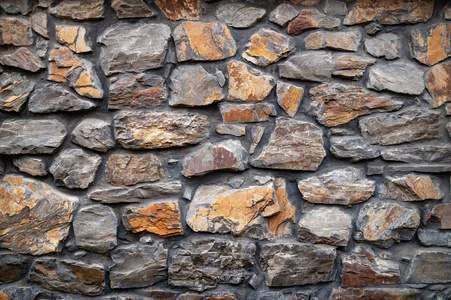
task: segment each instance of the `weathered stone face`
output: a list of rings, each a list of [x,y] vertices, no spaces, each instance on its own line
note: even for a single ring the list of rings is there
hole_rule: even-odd
[[[27,262],[25,257],[19,254],[7,253],[0,253],[0,284],[4,284],[16,281],[22,279],[27,273],[28,265],[27,267]],[[2,295],[0,290],[0,292],[0,298]]]
[[[67,71],[64,76],[70,86],[74,88],[77,93],[81,96],[97,99],[102,99],[104,92],[99,78],[98,77],[93,65],[90,61],[85,60],[81,60],[81,66],[74,66]]]
[[[35,85],[35,82],[26,77],[21,75],[18,73],[5,73],[0,76],[0,110],[7,111],[12,111],[19,112],[25,103],[28,97],[32,91]]]
[[[451,24],[440,24],[435,26],[421,29],[416,29],[411,32],[411,39],[410,39],[412,51],[412,56],[420,62],[429,66],[433,65],[451,56]]]
[[[275,116],[276,112],[275,107],[271,104],[264,103],[250,104],[233,104],[225,103],[220,105],[220,112],[222,116],[224,123],[246,123],[263,122],[268,121],[270,116]]]
[[[66,82],[65,76],[72,67],[77,67],[82,65],[82,62],[74,54],[69,48],[65,47],[58,47],[50,50],[49,61],[50,61],[49,66],[49,73],[47,79],[52,81],[61,82]]]
[[[87,39],[87,35],[86,28],[82,26],[58,25],[55,28],[56,34],[56,38],[59,43],[64,45],[76,53],[80,53],[89,52],[92,50],[90,41]]]
[[[115,144],[110,125],[110,122],[94,118],[87,118],[78,124],[72,132],[71,137],[72,142],[86,148],[101,152],[107,152],[110,148],[114,147]]]
[[[0,64],[13,67],[21,68],[21,69],[33,72],[37,72],[45,67],[45,66],[41,59],[37,55],[37,54],[25,47],[19,47],[21,48],[16,48],[1,52],[0,59]]]
[[[151,17],[155,16],[155,12],[149,8],[143,0],[114,0],[111,2],[111,6],[114,10],[119,19],[126,18],[144,18]]]
[[[173,21],[182,20],[197,20],[199,17],[199,0],[175,0],[177,1],[169,0],[158,0],[154,1],[168,19]]]
[[[268,218],[268,225],[271,232],[277,237],[287,236],[291,235],[291,223],[294,222],[296,209],[290,201],[287,194],[286,187],[286,183],[284,179],[280,178],[274,178],[274,201],[280,210],[280,212]]]
[[[443,203],[435,206],[431,213],[431,215],[439,219],[440,221],[440,228],[443,229],[451,229],[451,218],[450,220],[451,212],[451,204],[447,203]]]
[[[331,33],[323,31],[318,31],[320,32],[315,32],[309,35],[305,38],[305,44],[306,48],[311,50],[324,49],[326,48],[329,49],[347,51],[351,51],[356,52],[361,42],[362,36],[359,31],[339,32],[335,33]]]
[[[26,46],[32,46],[34,41],[32,32],[31,27],[28,20],[20,18],[14,17],[2,17],[0,20],[0,45]]]
[[[261,126],[254,126],[252,129],[251,133],[252,135],[252,143],[249,149],[249,154],[253,154],[255,151],[255,150],[259,144],[263,135],[265,131],[265,127]]]
[[[288,26],[288,34],[293,35],[297,35],[308,29],[313,29],[317,28],[333,30],[334,29],[338,29],[341,24],[341,19],[332,17],[326,15],[319,12],[315,9],[305,9],[301,10],[298,16],[292,20]]]
[[[433,67],[426,73],[426,79],[425,77],[426,86],[431,95],[433,99],[433,103],[432,107],[435,108],[440,106],[446,102],[451,101],[451,67],[451,63],[447,62],[440,64]]]
[[[32,9],[33,5],[32,1],[28,0],[5,0],[0,3],[0,7],[8,13],[13,14],[17,14],[19,13],[23,15],[27,15]]]
[[[48,20],[47,14],[43,12],[37,12],[32,15],[31,18],[32,29],[43,37],[48,38],[48,32],[47,28]]]
[[[434,142],[436,143],[423,144],[419,145],[405,145],[381,150],[381,155],[384,160],[391,161],[400,161],[410,163],[430,163],[428,164],[437,163],[449,164],[451,161],[451,146],[447,144]]]
[[[357,80],[363,77],[365,71],[368,65],[372,65],[377,61],[371,58],[355,56],[347,55],[342,55],[336,59],[332,75],[339,77],[345,78],[346,79]]]
[[[379,157],[380,153],[378,149],[366,142],[362,137],[358,136],[345,136],[341,137],[337,136],[332,136],[330,139],[331,146],[330,149],[331,153],[336,157],[342,159],[350,159],[350,161],[355,162],[366,159],[371,159]]]
[[[277,101],[280,107],[282,107],[289,117],[294,117],[299,107],[304,94],[304,88],[294,85],[279,81],[277,84],[276,92],[277,96]]]
[[[21,156],[18,158],[13,159],[13,164],[21,171],[33,176],[46,176],[47,174],[46,166],[45,162],[42,158],[38,158],[29,156]]]
[[[388,60],[392,60],[400,57],[401,53],[400,54],[401,48],[401,42],[400,37],[392,33],[388,33],[386,34],[382,34],[372,39],[366,39],[364,44],[366,52],[370,54],[375,57],[383,57]]]
[[[433,181],[431,177],[427,176],[420,176],[413,174],[408,174],[410,175],[399,177],[387,177],[384,184],[379,186],[378,193],[387,199],[391,199],[405,201],[420,201],[429,199],[438,200],[442,198],[440,188],[437,182]]]
[[[96,19],[103,18],[105,9],[104,4],[104,0],[64,0],[59,3],[49,8],[49,13],[55,17],[60,18],[66,18],[76,20],[83,20]]]
[[[417,233],[418,238],[420,243],[421,244],[425,246],[432,246],[447,247],[451,248],[451,232],[437,229],[434,229],[420,228]]]
[[[300,9],[299,11],[298,7],[288,3],[282,3],[277,6],[271,13],[268,20],[279,25],[283,27],[289,22],[298,16]]]
[[[406,288],[366,288],[366,289],[348,288],[344,289],[340,288],[338,289],[334,289],[331,296],[330,300],[355,300],[378,299],[387,299],[410,300],[419,300],[419,294],[418,290],[414,289]]]
[[[256,22],[261,20],[266,14],[265,9],[254,7],[247,6],[243,4],[222,4],[217,7],[216,13],[216,17],[221,21],[232,27],[241,29],[246,28],[253,26]]]
[[[292,56],[285,62],[279,65],[279,74],[281,78],[297,79],[307,81],[321,82],[331,78],[334,65],[334,59],[331,54],[324,52],[317,52],[313,53],[309,52],[302,53],[302,52]]]
[[[216,127],[216,132],[223,135],[230,135],[238,137],[240,136],[244,136],[246,133],[246,127],[243,125],[223,124],[218,124]]]
[[[432,284],[439,283],[447,283],[451,282],[451,250],[428,250],[420,250],[416,251],[414,256],[410,265],[407,282],[412,283],[428,283]]]
[[[151,182],[156,181],[164,177],[164,173],[161,162],[158,157],[150,153],[144,154],[114,154],[110,155],[107,164],[108,181],[115,185],[131,185],[143,182]]]

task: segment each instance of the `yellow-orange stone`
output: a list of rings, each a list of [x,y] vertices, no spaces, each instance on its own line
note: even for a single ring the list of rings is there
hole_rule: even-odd
[[[300,87],[287,83],[279,82],[276,89],[277,95],[277,101],[278,103],[290,117],[294,117],[298,109],[302,99],[304,92],[304,88]]]
[[[275,197],[274,199],[280,209],[280,213],[268,218],[268,224],[271,231],[276,237],[280,237],[286,234],[291,234],[291,225],[290,221],[294,221],[295,215],[295,207],[291,203],[288,198],[286,191],[286,184],[284,179],[280,178],[276,178],[274,181]]]
[[[86,29],[81,26],[74,26],[58,25],[55,27],[56,33],[56,37],[58,42],[65,45],[74,52],[79,53],[87,52],[91,51],[91,47],[87,44],[86,35]]]
[[[440,25],[427,29],[417,29],[412,32],[411,37],[413,57],[422,63],[431,66],[451,56],[451,24],[440,24]]]
[[[441,196],[434,186],[432,180],[428,177],[417,176],[413,174],[409,174],[406,179],[406,183],[415,193],[417,195],[423,200],[428,199],[441,199]]]
[[[186,20],[195,20],[199,19],[199,0],[157,0],[155,2],[169,20],[174,21],[185,19]]]
[[[81,61],[77,58],[76,58],[71,50],[65,47],[54,48],[50,53],[49,60],[50,61],[49,65],[49,69],[48,80],[59,82],[66,82],[66,78],[64,77],[69,70],[73,67],[81,66]]]

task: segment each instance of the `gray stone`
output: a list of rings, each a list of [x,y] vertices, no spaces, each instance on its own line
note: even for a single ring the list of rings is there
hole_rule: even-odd
[[[104,0],[63,0],[57,4],[50,7],[48,12],[53,16],[59,18],[66,18],[76,20],[86,20],[103,18],[105,10]]]
[[[13,14],[17,14],[19,13],[23,15],[26,15],[33,10],[33,1],[31,0],[2,0],[0,4],[0,6],[6,13]]]
[[[370,39],[366,39],[364,43],[365,47],[365,51],[375,57],[383,57],[388,60],[392,60],[400,57],[401,46],[401,42],[399,36],[392,33],[387,33],[385,34],[381,34],[374,38]]]
[[[332,55],[326,52],[318,51],[310,52],[302,53],[302,52],[290,57],[287,61],[279,65],[279,73],[280,77],[294,79],[309,81],[320,82],[325,81],[331,78],[334,65],[334,59]]]
[[[439,137],[439,113],[419,108],[411,108],[400,113],[383,114],[379,114],[372,116],[365,117],[360,119],[359,124],[361,130],[362,136],[372,144],[389,145],[401,144],[402,143],[428,139],[435,139]]]
[[[369,72],[369,78],[367,83],[367,87],[378,91],[386,90],[404,94],[417,95],[421,95],[425,87],[424,80],[424,72],[411,63],[397,62],[399,63],[392,63],[385,65],[378,65],[371,68]]]
[[[266,244],[261,245],[259,257],[259,262],[262,269],[265,273],[266,281],[266,285],[270,287],[277,287],[301,285],[332,281],[332,275],[334,262],[337,255],[335,247],[324,245],[314,245],[299,243],[286,242],[282,243]]]
[[[216,127],[216,132],[223,135],[230,135],[238,137],[240,136],[244,136],[246,133],[246,126],[244,125],[224,124],[218,124]]]
[[[60,85],[53,83],[47,83],[36,88],[29,101],[28,106],[28,110],[33,113],[49,113],[63,111],[71,112],[84,111],[92,109],[96,106],[94,103],[82,99],[70,92]]]
[[[450,20],[451,20],[451,4],[449,1],[448,3],[444,9],[445,10],[444,15],[445,19]]]
[[[34,13],[31,17],[31,19],[32,29],[43,37],[48,38],[48,33],[47,26],[48,18],[46,13],[44,12],[37,12],[39,13]]]
[[[0,45],[26,46],[33,46],[33,34],[31,29],[29,20],[25,18],[19,17],[0,17]]]
[[[298,7],[288,3],[283,3],[281,4],[280,4],[271,12],[269,17],[269,21],[279,25],[283,27],[289,22],[295,18],[296,18],[300,11]]]
[[[0,154],[50,154],[55,152],[62,144],[66,136],[66,128],[62,123],[55,119],[8,119],[3,122],[0,128]]]
[[[408,274],[407,283],[425,283],[430,284],[443,283],[447,283],[451,282],[451,250],[426,249],[428,250],[417,250],[411,262]]]
[[[326,0],[324,10],[327,15],[331,15],[342,16],[346,15],[348,12],[348,10],[344,1],[338,0]]]
[[[53,4],[54,0],[38,0],[38,6],[41,7],[47,8],[49,7]]]
[[[44,160],[45,159],[29,156],[21,156],[13,159],[13,163],[15,167],[17,167],[20,171],[28,174],[34,176],[45,176],[47,175],[46,164]]]
[[[430,144],[416,145],[411,145],[399,146],[395,148],[393,147],[386,149],[381,150],[381,155],[384,160],[395,161],[400,161],[410,163],[430,163],[451,163],[451,146],[447,144],[441,143],[428,143]]]
[[[168,250],[163,248],[163,244],[156,242],[152,245],[146,244],[136,244],[124,245],[117,248],[111,255],[114,265],[110,267],[110,274],[111,288],[115,289],[132,288],[137,288],[149,286],[161,281],[167,278],[167,264]]]
[[[119,19],[128,18],[144,18],[153,17],[157,14],[153,10],[149,8],[143,0],[112,0],[111,6],[114,10],[116,14]]]
[[[93,252],[104,253],[114,248],[117,244],[117,220],[113,210],[109,207],[104,205],[90,205],[82,208],[78,211],[74,219],[73,225],[76,243],[77,247]]]
[[[393,164],[388,166],[388,170],[391,172],[414,172],[435,173],[442,173],[451,172],[451,165],[447,164],[401,164],[395,165],[397,164]]]
[[[253,126],[251,133],[252,135],[252,143],[249,149],[249,154],[253,154],[255,151],[260,142],[263,135],[265,131],[265,127],[261,126]]]
[[[74,188],[85,189],[94,181],[96,172],[101,163],[101,156],[94,154],[89,154],[81,149],[67,149],[60,152],[60,153],[53,161],[49,169],[50,173],[53,175],[56,186],[63,186],[72,189]]]
[[[107,152],[109,149],[114,147],[115,143],[110,125],[110,123],[104,120],[93,118],[87,118],[80,122],[75,128],[72,132],[71,137],[72,142],[86,148],[101,152]]]
[[[159,24],[139,23],[138,25],[126,23],[118,23],[109,27],[98,37],[97,42],[103,45],[100,57],[100,64],[106,75],[130,71],[135,72],[140,72],[161,67],[165,58],[171,33],[170,29],[167,25]]]
[[[451,232],[447,231],[438,230],[436,229],[420,228],[417,233],[420,243],[425,246],[434,246],[451,247]]]
[[[232,27],[237,28],[248,28],[254,25],[258,21],[262,19],[266,14],[266,10],[261,8],[254,7],[250,7],[243,4],[220,4],[216,11],[216,17],[221,21]]]
[[[298,16],[289,23],[287,32],[291,35],[298,35],[306,30],[319,28],[323,29],[334,30],[339,28],[341,24],[341,20],[321,13],[317,10],[312,8],[313,9],[305,9],[301,10]]]
[[[365,32],[369,35],[374,35],[379,32],[383,29],[383,26],[376,22],[374,22],[364,26],[364,28]]]
[[[430,199],[433,200],[438,200],[442,198],[440,186],[437,180],[427,176],[420,176],[413,174],[407,174],[409,175],[392,177],[393,176],[387,176],[383,184],[379,185],[378,192],[384,198],[403,201],[421,201]]]
[[[305,47],[310,50],[327,49],[343,51],[349,51],[353,52],[357,51],[360,45],[362,39],[362,35],[360,31],[353,30],[355,31],[330,32],[322,31],[317,31],[308,35],[305,39]]]
[[[451,137],[451,122],[449,122],[446,124],[446,128],[449,136]]]
[[[385,165],[372,164],[368,164],[367,167],[367,171],[366,173],[368,176],[373,175],[380,175],[384,174]]]
[[[0,253],[0,284],[4,284],[16,281],[22,279],[26,275],[28,270],[27,261],[25,257],[19,254],[11,253]],[[0,293],[1,296],[1,290]]]
[[[337,58],[335,62],[334,69],[332,75],[335,76],[353,80],[359,80],[364,74],[366,69],[369,65],[373,65],[376,61],[375,59],[371,58],[364,57],[351,55],[342,55]]]
[[[361,160],[378,158],[380,154],[379,150],[374,147],[365,141],[362,137],[358,136],[345,136],[341,137],[335,136],[331,136],[330,141],[331,146],[330,149],[331,153],[336,157],[342,159],[348,159],[352,162],[356,162]]]
[[[45,57],[47,53],[49,41],[43,38],[38,36],[35,40],[35,45],[34,49],[36,52],[36,53],[40,58],[45,59]]]
[[[41,59],[33,52],[27,48],[23,47],[16,48],[9,50],[3,51],[0,54],[0,64],[8,66],[20,68],[28,71],[35,72],[39,71],[41,69],[45,68],[45,65]]]
[[[186,287],[198,291],[202,291],[214,288],[220,283],[235,284],[240,284],[252,274],[248,270],[254,265],[254,258],[256,251],[256,244],[246,241],[235,241],[218,238],[215,239],[211,238],[207,239],[203,239],[190,239],[179,244],[179,247],[172,256],[172,260],[169,267],[169,284],[173,287]]]
[[[5,73],[0,76],[0,110],[7,111],[12,111],[19,112],[25,103],[29,95],[32,91],[35,85],[35,82],[26,77],[21,75],[18,73]]]
[[[107,172],[108,180],[111,184],[118,185],[131,185],[139,183],[150,182],[156,181],[164,177],[164,171],[161,162],[158,157],[151,153],[135,154],[124,153],[124,154],[119,153],[117,154],[111,154],[108,159],[107,166]]]

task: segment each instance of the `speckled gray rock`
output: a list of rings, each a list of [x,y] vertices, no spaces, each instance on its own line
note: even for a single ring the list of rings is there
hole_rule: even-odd
[[[280,4],[270,13],[269,20],[270,21],[279,25],[283,27],[284,26],[289,22],[295,18],[299,14],[300,10],[301,9],[296,6],[288,3],[284,3]]]
[[[39,13],[34,13],[31,17],[31,19],[32,29],[39,34],[44,37],[48,39],[48,32],[47,28],[48,18],[46,13],[44,12],[37,12]]]
[[[379,150],[374,147],[367,142],[360,136],[332,136],[330,139],[330,150],[333,155],[338,158],[343,159],[348,159],[352,162],[356,162],[361,160],[377,158],[380,154]]]
[[[37,72],[41,69],[45,68],[45,65],[39,56],[28,48],[20,47],[21,48],[16,48],[0,52],[0,64],[8,66],[20,68],[29,71],[33,72]]]
[[[451,282],[451,250],[439,249],[427,249],[425,250],[417,250],[411,262],[408,274],[407,282],[412,283],[425,283],[429,284],[442,283],[447,283]]]
[[[290,57],[287,61],[279,65],[279,73],[280,77],[294,79],[318,82],[326,81],[331,78],[334,65],[334,59],[332,55],[326,52],[316,51],[312,52],[299,53]]]
[[[53,16],[59,18],[66,18],[76,20],[83,20],[96,19],[103,18],[105,9],[104,0],[63,0],[57,4],[50,7],[48,12]]]
[[[418,238],[421,244],[425,246],[431,246],[450,247],[451,249],[451,232],[442,230],[427,228],[420,228],[417,233]]]
[[[248,28],[254,25],[258,21],[262,19],[266,14],[266,10],[262,8],[253,7],[247,6],[243,4],[222,4],[218,6],[216,13],[216,17],[221,21],[232,27],[237,28]]]
[[[85,189],[94,181],[96,172],[101,163],[102,157],[95,154],[89,154],[81,149],[68,149],[59,153],[59,154],[53,161],[49,169],[50,173],[53,175],[56,186],[64,186],[71,189],[76,188]]]
[[[118,225],[116,216],[111,208],[105,205],[90,205],[82,208],[78,211],[74,219],[73,226],[75,236],[75,240],[77,247],[93,252],[104,253],[114,248],[117,244],[117,227]]]
[[[35,85],[35,81],[31,80],[27,77],[23,76],[18,73],[5,73],[0,76],[0,110],[7,111],[13,111],[18,112],[22,107],[25,103],[29,95],[32,91]]]
[[[0,6],[6,13],[13,14],[17,14],[19,13],[23,15],[26,15],[33,10],[33,1],[31,0],[2,0],[0,4]]]
[[[46,164],[44,159],[30,156],[21,156],[13,159],[13,163],[15,167],[17,167],[20,171],[28,174],[34,176],[46,176],[47,174]]]
[[[369,78],[367,83],[367,87],[378,91],[386,90],[398,93],[414,95],[420,95],[424,91],[425,85],[423,77],[425,73],[418,68],[414,64],[402,62],[392,63],[385,65],[379,65],[371,67],[369,74]]]
[[[149,8],[143,0],[112,0],[111,6],[114,10],[119,19],[128,18],[144,18],[153,17],[157,14],[153,10]]]
[[[407,145],[399,146],[381,150],[381,155],[384,160],[393,161],[397,161],[411,163],[430,164],[434,163],[445,164],[451,164],[451,146],[448,144],[436,142],[435,143],[431,142],[431,143],[419,145]]]
[[[366,52],[370,54],[375,57],[383,57],[388,60],[392,60],[400,57],[401,53],[401,41],[398,35],[391,33],[387,33],[385,34],[381,34],[374,38],[370,39],[366,39],[364,43]]]
[[[164,177],[164,171],[161,162],[158,157],[151,153],[134,154],[128,153],[116,153],[109,156],[107,164],[107,175],[109,183],[116,185],[131,185],[143,182],[151,182],[156,181]]]
[[[87,118],[80,122],[75,128],[72,132],[71,137],[72,142],[86,148],[101,152],[107,152],[110,148],[114,147],[115,143],[112,132],[110,124],[111,123],[104,120],[93,118]]]

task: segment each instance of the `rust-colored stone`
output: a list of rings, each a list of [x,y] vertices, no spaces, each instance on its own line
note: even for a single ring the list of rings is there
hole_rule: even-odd
[[[172,21],[183,20],[199,20],[199,0],[157,0],[155,2],[162,11],[167,18]]]
[[[55,26],[56,36],[57,41],[62,44],[66,46],[74,52],[79,53],[89,52],[92,50],[90,44],[91,43],[87,40],[86,33],[86,28],[82,26],[56,25],[58,26]]]
[[[276,112],[275,108],[273,105],[265,103],[249,104],[227,104],[229,103],[220,105],[220,111],[223,118],[224,123],[246,123],[263,122],[269,120],[269,116],[275,116]]]
[[[299,14],[294,20],[292,20],[288,26],[288,34],[293,35],[297,35],[308,29],[320,28],[329,29],[338,29],[341,23],[340,19],[328,16],[319,12],[315,9],[303,9]]]
[[[294,219],[296,210],[288,198],[286,190],[286,183],[284,179],[280,178],[276,178],[274,181],[274,188],[275,192],[274,197],[274,201],[280,209],[280,212],[268,218],[268,225],[270,230],[276,237],[280,237],[291,234],[291,226]]]
[[[73,67],[81,66],[81,62],[73,53],[69,48],[65,47],[58,47],[51,50],[49,57],[49,70],[47,79],[58,82],[66,82],[65,74]]]
[[[30,25],[29,21],[27,19],[8,17],[2,17],[0,20],[0,45],[26,46],[33,46],[33,34]]]
[[[277,96],[277,101],[278,103],[290,117],[294,117],[298,109],[304,94],[304,88],[294,85],[279,81],[277,84],[276,92]]]
[[[426,86],[430,93],[433,99],[433,103],[432,107],[435,108],[440,106],[446,102],[451,101],[451,62],[444,62],[433,67],[426,73],[425,80]]]
[[[414,174],[410,174],[402,177],[388,177],[384,185],[380,186],[379,193],[385,198],[403,201],[419,201],[429,199],[438,200],[442,198],[439,186],[436,182],[432,181],[431,177],[427,176],[419,176]]]
[[[412,56],[420,62],[430,66],[435,64],[451,56],[451,24],[440,24],[438,25],[424,29],[417,29],[411,32],[411,38]]]
[[[404,288],[366,288],[366,289],[348,288],[344,289],[340,288],[333,290],[330,300],[385,300],[389,299],[404,300],[419,300],[419,293],[416,289]]]
[[[152,182],[161,179],[164,175],[161,162],[158,157],[150,153],[144,154],[114,154],[110,155],[107,163],[108,177],[109,182],[115,185],[131,185],[143,182]]]

